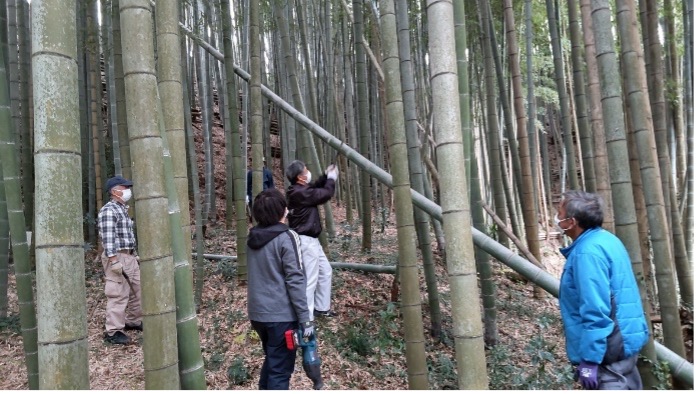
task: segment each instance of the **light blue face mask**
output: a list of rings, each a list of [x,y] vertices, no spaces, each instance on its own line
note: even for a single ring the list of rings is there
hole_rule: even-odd
[[[311,182],[312,178],[312,174],[308,169],[306,177],[306,183],[309,184]]]

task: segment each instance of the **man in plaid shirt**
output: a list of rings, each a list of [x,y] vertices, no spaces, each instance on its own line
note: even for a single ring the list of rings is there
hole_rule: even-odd
[[[101,256],[102,263],[106,277],[105,292],[107,298],[105,332],[105,341],[114,344],[126,345],[131,343],[130,338],[125,334],[125,330],[137,330],[142,331],[142,321],[139,261],[135,250],[136,242],[133,230],[133,221],[128,215],[128,208],[126,204],[132,196],[132,182],[120,176],[116,176],[107,180],[105,190],[111,196],[111,200],[104,205],[98,214],[98,226],[104,250]]]

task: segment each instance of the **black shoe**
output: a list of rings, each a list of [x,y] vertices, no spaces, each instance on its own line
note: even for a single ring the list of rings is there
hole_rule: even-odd
[[[128,330],[143,331],[143,326],[142,322],[137,325],[125,324],[125,330]]]
[[[338,314],[332,310],[324,311],[315,310],[314,313],[317,316],[319,316],[327,318],[332,318],[338,316]]]
[[[116,331],[113,335],[104,334],[104,340],[105,342],[117,345],[127,345],[131,344],[131,340],[127,335],[120,331]]]

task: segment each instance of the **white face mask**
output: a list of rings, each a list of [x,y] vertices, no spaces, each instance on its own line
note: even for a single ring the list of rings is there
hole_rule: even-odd
[[[565,233],[568,229],[563,229],[560,225],[560,223],[566,220],[570,219],[571,218],[559,219],[557,212],[556,215],[554,217],[554,222],[556,226],[561,232]]]
[[[131,198],[132,197],[132,193],[131,189],[128,188],[128,189],[121,190],[122,194],[120,198],[125,202],[128,202]]]
[[[310,171],[308,169],[306,177],[306,183],[308,184],[310,183],[312,179],[312,175]]]

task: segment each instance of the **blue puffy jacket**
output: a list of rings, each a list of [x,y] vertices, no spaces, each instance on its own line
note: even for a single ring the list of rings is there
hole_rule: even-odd
[[[565,331],[567,356],[572,364],[579,364],[582,360],[598,364],[608,363],[629,357],[639,352],[649,338],[646,321],[638,289],[627,250],[619,239],[611,233],[601,228],[593,228],[585,231],[569,246],[560,250],[567,259],[560,282],[559,299],[560,309]],[[618,330],[615,329],[614,320],[618,322]]]

